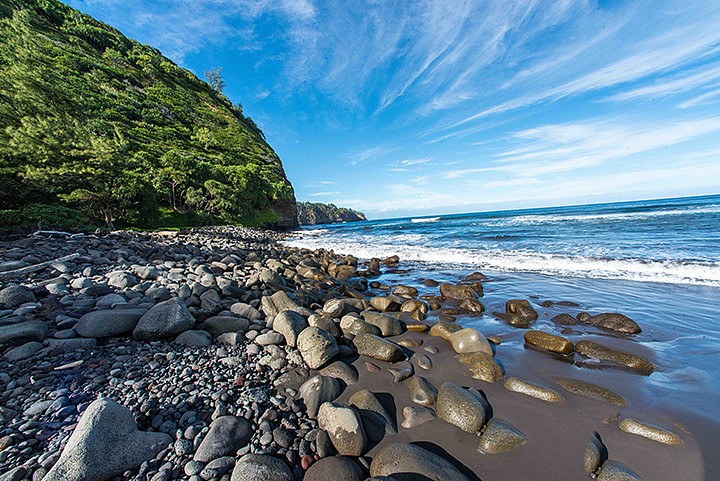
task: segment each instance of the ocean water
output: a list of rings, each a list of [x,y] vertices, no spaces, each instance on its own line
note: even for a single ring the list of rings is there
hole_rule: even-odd
[[[647,378],[615,371],[590,373],[590,363],[573,371],[590,382],[601,380],[633,398],[634,403],[671,414],[690,426],[703,426],[702,431],[720,434],[720,287],[720,195],[710,196],[607,204],[383,220],[304,228],[286,241],[288,245],[313,249],[324,248],[366,259],[397,254],[401,259],[400,272],[387,272],[378,280],[387,284],[401,283],[416,286],[421,293],[437,294],[437,288],[426,287],[422,281],[428,277],[440,282],[456,282],[471,272],[480,271],[489,277],[482,300],[487,310],[482,317],[461,317],[458,322],[487,334],[498,334],[503,338],[502,361],[511,366],[525,364],[527,372],[532,371],[532,355],[524,348],[521,329],[515,329],[491,314],[495,311],[504,311],[504,302],[512,298],[528,298],[541,315],[532,328],[568,336],[574,341],[586,336],[599,336],[653,361],[659,368]],[[636,321],[644,331],[629,338],[575,325],[569,333],[548,320],[560,312],[575,315],[579,312],[622,312]],[[560,300],[579,304],[576,308],[556,304]],[[556,374],[561,374],[568,366],[558,362]],[[705,449],[716,445],[717,439],[707,442]],[[555,302],[549,307],[543,307],[543,301]]]

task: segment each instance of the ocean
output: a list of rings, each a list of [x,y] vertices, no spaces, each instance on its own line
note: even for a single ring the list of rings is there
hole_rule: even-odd
[[[634,375],[608,374],[606,382],[629,391],[645,407],[671,414],[688,425],[716,427],[708,432],[719,433],[720,405],[720,342],[720,195],[698,197],[394,219],[303,228],[285,242],[289,245],[313,249],[324,248],[366,259],[399,255],[401,271],[389,271],[378,280],[389,285],[400,283],[416,286],[421,293],[436,294],[438,289],[425,286],[422,281],[429,278],[442,282],[457,282],[470,272],[479,271],[491,278],[485,285],[485,314],[480,317],[463,317],[457,321],[487,334],[501,335],[506,364],[519,363],[525,355],[521,329],[515,329],[491,314],[495,311],[504,311],[504,302],[512,298],[528,298],[541,314],[533,328],[557,334],[589,335],[579,331],[564,332],[548,319],[558,313],[599,312],[620,312],[635,320],[644,331],[630,340],[619,338],[615,340],[650,358],[659,368],[652,374],[639,380]],[[556,301],[568,301],[579,305],[575,309]],[[593,379],[604,379],[604,372],[593,373]],[[611,336],[595,332],[590,335]]]

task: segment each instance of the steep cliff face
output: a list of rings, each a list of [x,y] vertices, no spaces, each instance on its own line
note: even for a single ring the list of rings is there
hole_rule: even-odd
[[[116,30],[55,0],[14,0],[0,4],[0,211],[31,212],[38,203],[56,208],[78,210],[96,221],[151,227],[166,221],[189,225],[228,223],[289,229],[297,227],[294,191],[279,159],[254,121],[222,94],[221,87],[212,88],[189,71],[179,67],[155,49],[125,37]]]
[[[347,208],[338,207],[333,204],[312,203],[306,202],[300,202],[297,204],[298,214],[298,220],[301,225],[313,225],[334,223],[364,221],[367,220],[363,213]]]

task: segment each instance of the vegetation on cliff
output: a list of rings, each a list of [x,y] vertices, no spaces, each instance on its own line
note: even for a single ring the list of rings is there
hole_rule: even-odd
[[[256,124],[222,94],[222,84],[209,85],[187,70],[180,68],[155,49],[127,38],[116,30],[55,0],[13,0],[0,2],[0,224],[37,223],[37,213],[82,225],[87,220],[112,227],[114,220],[122,224],[146,227],[224,223],[291,228],[296,226],[294,192],[281,163]],[[220,70],[211,71],[216,82]]]
[[[306,202],[297,202],[298,222],[302,225],[312,225],[333,223],[361,221],[367,220],[363,213],[348,208],[338,207],[333,204],[314,203]]]

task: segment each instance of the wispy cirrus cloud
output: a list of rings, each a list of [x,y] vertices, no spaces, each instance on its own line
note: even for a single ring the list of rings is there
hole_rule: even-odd
[[[338,195],[341,193],[338,191],[327,191],[325,192],[317,192],[309,194],[307,195],[310,197],[326,197]]]

